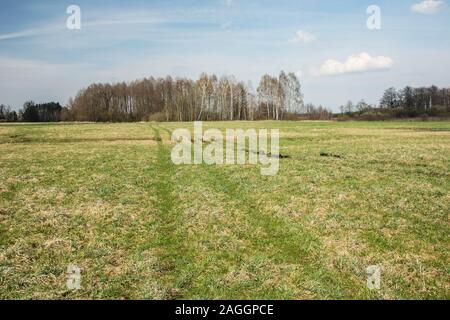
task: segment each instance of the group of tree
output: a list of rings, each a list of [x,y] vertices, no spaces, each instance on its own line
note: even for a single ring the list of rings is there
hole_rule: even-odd
[[[1,106],[0,104],[0,122],[14,122],[18,121],[19,118],[17,113],[16,112],[16,111],[11,110],[10,106],[7,106],[2,104]]]
[[[360,118],[366,120],[374,119],[401,118],[428,117],[450,117],[450,88],[439,88],[435,86],[415,88],[408,86],[403,89],[399,90],[391,87],[385,91],[378,106],[368,104],[363,100],[354,105],[350,100],[345,106],[340,107],[340,118]]]
[[[372,112],[375,110],[381,109],[380,107],[366,103],[364,99],[355,104],[351,101],[349,100],[346,104],[339,107],[341,117],[342,116],[351,116],[360,115]]]
[[[215,75],[202,74],[197,81],[185,78],[157,78],[151,77],[129,83],[105,84],[94,84],[80,91],[62,112],[62,120],[67,121],[122,122],[153,120],[158,121],[234,120],[257,120],[266,119],[281,120],[291,113],[301,113],[303,109],[303,97],[299,80],[293,73],[281,72],[277,78],[267,75],[263,76],[255,92],[251,84],[238,81],[232,76],[219,78]]]
[[[63,108],[59,103],[52,102],[48,103],[36,104],[32,101],[24,103],[23,109],[19,112],[20,116],[20,120],[26,122],[57,122],[61,121],[61,116]]]
[[[31,101],[25,103],[22,109],[17,113],[8,106],[0,105],[0,122],[13,122],[17,121],[32,122],[83,121],[100,122],[167,121],[180,121],[249,120],[297,120],[301,119],[318,120],[344,119],[367,120],[380,120],[394,118],[419,117],[450,117],[450,88],[439,88],[435,86],[418,88],[406,87],[401,90],[390,88],[385,91],[378,105],[371,105],[362,100],[354,105],[351,101],[341,107],[338,115],[320,105],[304,104],[300,83],[294,73],[282,73],[277,77],[264,75],[255,91],[250,83],[239,82],[232,76],[218,78],[214,75],[202,74],[197,81],[185,78],[147,78],[129,83],[105,84],[94,84],[79,91],[74,99],[70,99],[69,103],[65,108],[56,102],[37,104]]]
[[[304,119],[311,120],[330,120],[334,118],[334,115],[332,111],[326,108],[321,105],[317,106],[311,103],[307,103],[305,107],[304,114],[302,115]]]
[[[394,88],[390,88],[385,91],[380,103],[380,107],[384,109],[398,111],[399,115],[414,116],[426,115],[430,116],[437,115],[440,113],[450,111],[450,88],[439,88],[435,86],[427,87],[413,88],[408,86],[401,90],[397,90]]]
[[[439,88],[435,86],[427,87],[413,88],[408,86],[400,90],[393,88],[386,89],[380,101],[379,105],[371,105],[362,100],[356,104],[350,101],[345,105],[341,106],[339,118],[344,119],[348,118],[366,120],[376,120],[396,118],[435,117],[448,118],[450,115],[450,88]]]

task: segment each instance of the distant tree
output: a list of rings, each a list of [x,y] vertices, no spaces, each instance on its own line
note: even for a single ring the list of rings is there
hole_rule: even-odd
[[[413,111],[415,107],[414,98],[414,89],[408,86],[401,91],[401,95],[402,107],[406,109],[408,111]]]
[[[0,105],[0,122],[6,121],[7,106],[3,105]]]
[[[61,120],[61,116],[62,106],[58,103],[53,102],[41,104],[36,104],[32,101],[24,103],[23,109],[21,113],[23,121],[28,122],[57,122]]]
[[[12,111],[10,106],[7,106],[2,104],[1,106],[0,104],[0,122],[14,122],[18,121],[18,116],[16,112],[17,111]]]
[[[255,92],[254,91],[253,85],[251,81],[249,81],[246,87],[246,91],[247,97],[246,97],[248,113],[248,120],[252,120],[251,121],[255,120],[255,116],[257,115],[257,97]]]
[[[382,98],[380,102],[380,106],[383,108],[390,109],[394,109],[399,107],[400,105],[400,98],[395,88],[391,87],[385,91]]]
[[[22,112],[22,120],[26,122],[38,122],[39,120],[39,113],[36,104],[32,101],[27,101],[29,102],[25,102]]]
[[[354,106],[353,102],[349,100],[345,106],[345,112],[349,115],[354,112]]]
[[[380,107],[383,109],[388,110],[391,116],[402,117],[412,117],[425,115],[436,116],[448,116],[450,112],[448,104],[448,89],[444,88],[440,90],[437,86],[413,88],[408,86],[398,91],[394,88],[390,88],[385,91],[380,101]]]
[[[320,105],[316,107],[313,103],[308,103],[305,107],[306,117],[310,120],[328,120],[332,119],[333,115],[333,113],[329,110]]]
[[[301,91],[301,87],[300,83],[298,79],[294,73],[290,73],[286,76],[283,71],[280,75],[280,83],[282,87],[283,93],[283,112],[295,113],[299,114],[304,111],[303,95]]]
[[[39,121],[42,122],[59,122],[61,118],[61,115],[62,107],[59,103],[51,102],[50,103],[38,104],[37,107],[39,115]]]
[[[369,104],[368,104],[363,100],[361,100],[361,101],[357,103],[355,109],[356,107],[357,112],[361,114],[370,110],[371,108]]]
[[[65,121],[140,121],[144,120],[167,121],[224,120],[256,120],[265,119],[282,120],[288,113],[290,118],[296,118],[294,114],[308,113],[304,105],[301,85],[294,73],[280,72],[279,76],[263,75],[255,91],[252,85],[243,83],[232,76],[223,76],[219,78],[215,75],[201,74],[197,80],[167,77],[163,78],[146,78],[128,83],[106,84],[93,84],[79,91],[64,109],[38,106],[38,121],[58,121],[58,117]],[[369,112],[372,118],[378,114],[402,115],[407,113],[412,115],[435,114],[450,106],[450,89],[428,88],[406,88],[399,92],[394,87],[386,90],[380,102],[381,110],[373,107],[362,101],[355,105],[351,101],[340,108],[341,114],[353,117]],[[30,107],[23,111],[24,117],[35,122],[35,110]],[[314,106],[312,114],[316,117],[319,112],[326,114],[324,107]]]
[[[284,94],[278,78],[268,75],[264,75],[261,79],[260,83],[257,90],[258,92],[258,97],[261,103],[261,107],[265,109],[266,117],[267,119],[271,119],[278,120],[280,119],[282,104],[283,104]]]
[[[8,122],[17,122],[18,120],[18,113],[17,115],[16,111],[11,111],[7,113],[6,120]]]

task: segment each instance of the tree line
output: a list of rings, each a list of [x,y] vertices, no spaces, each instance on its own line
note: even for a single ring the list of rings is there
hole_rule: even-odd
[[[368,104],[363,100],[354,105],[350,100],[345,106],[340,106],[341,117],[347,117],[360,118],[368,120],[372,119],[397,118],[432,117],[450,117],[450,88],[439,88],[435,86],[414,88],[407,85],[405,88],[398,90],[392,87],[386,90],[381,98],[378,106]]]
[[[17,113],[8,106],[0,105],[0,122],[13,122],[17,121],[32,122],[83,121],[100,122],[167,121],[180,121],[249,120],[297,120],[301,119],[318,120],[342,119],[377,120],[412,117],[450,117],[450,88],[427,87],[413,88],[408,86],[400,90],[391,87],[385,91],[378,105],[371,105],[362,100],[355,104],[351,101],[340,107],[340,113],[336,114],[321,105],[304,104],[300,83],[295,74],[281,72],[277,78],[266,74],[262,77],[256,91],[251,84],[238,81],[232,76],[218,78],[214,75],[202,74],[197,81],[185,78],[147,78],[129,83],[105,84],[93,84],[82,90],[64,107],[55,102],[37,104],[31,101],[25,103],[22,109]]]
[[[24,104],[23,108],[17,113],[11,110],[10,106],[0,105],[0,122],[14,122],[18,121],[29,122],[58,122],[62,120],[62,114],[64,109],[59,103],[55,102],[37,104],[32,101],[29,101]]]
[[[19,120],[19,117],[15,110],[11,110],[11,106],[7,106],[2,104],[1,106],[0,104],[0,122],[15,122]]]
[[[20,112],[21,114],[21,119],[26,122],[57,122],[61,121],[61,116],[63,108],[59,103],[51,102],[50,103],[36,104],[32,101],[25,103],[23,108]]]
[[[414,88],[408,86],[401,90],[397,90],[394,88],[390,88],[385,91],[380,102],[380,107],[386,109],[390,109],[402,111],[405,116],[416,116],[424,114],[433,115],[442,111],[450,111],[450,88],[439,88],[435,86],[428,87]]]
[[[300,113],[303,108],[303,97],[299,80],[293,73],[281,72],[277,78],[267,75],[263,76],[255,92],[251,84],[238,81],[232,76],[219,78],[215,75],[202,74],[197,81],[185,78],[147,78],[129,83],[107,84],[94,84],[78,92],[75,98],[70,100],[69,104],[63,112],[63,119],[69,121],[119,122],[138,121],[168,121],[255,120],[266,119],[281,120],[289,113]]]

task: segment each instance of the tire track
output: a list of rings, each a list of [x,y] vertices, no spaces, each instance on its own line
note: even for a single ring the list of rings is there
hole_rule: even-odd
[[[249,258],[262,254],[275,266],[294,265],[301,270],[301,277],[295,285],[300,293],[300,296],[291,297],[291,299],[303,298],[301,296],[310,296],[333,298],[341,298],[345,295],[342,285],[334,273],[324,265],[322,253],[322,245],[319,239],[300,224],[292,225],[278,217],[271,215],[259,202],[252,193],[240,187],[240,182],[233,179],[231,175],[224,174],[220,167],[204,166],[213,179],[208,179],[208,184],[217,192],[221,192],[227,195],[227,208],[232,209],[237,207],[246,223],[250,228],[248,234],[244,235],[246,239],[250,241],[252,247],[248,249]],[[254,234],[257,229],[265,231],[262,233]]]
[[[151,126],[154,132],[155,139],[158,143],[157,158],[154,169],[155,179],[154,187],[156,199],[155,205],[157,210],[155,220],[152,227],[156,232],[156,238],[152,240],[152,244],[157,254],[157,268],[159,277],[158,281],[164,289],[164,299],[181,299],[187,292],[191,282],[192,277],[187,274],[192,258],[186,243],[187,235],[183,218],[182,213],[178,212],[178,199],[175,193],[172,178],[175,172],[175,167],[170,158],[170,151],[164,144],[158,127]]]

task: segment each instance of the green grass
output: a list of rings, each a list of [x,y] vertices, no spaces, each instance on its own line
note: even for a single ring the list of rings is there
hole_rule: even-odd
[[[290,157],[280,160],[280,172],[274,177],[261,176],[258,166],[248,165],[242,166],[174,165],[170,160],[170,132],[179,127],[192,128],[192,123],[86,124],[48,124],[0,125],[0,299],[409,299],[450,299],[449,288],[450,122],[394,122],[230,122],[204,123],[204,128],[279,128],[281,135],[281,153]],[[376,264],[382,267],[382,288],[372,292],[366,288],[366,267]],[[76,263],[82,270],[81,291],[66,290],[66,267]]]

